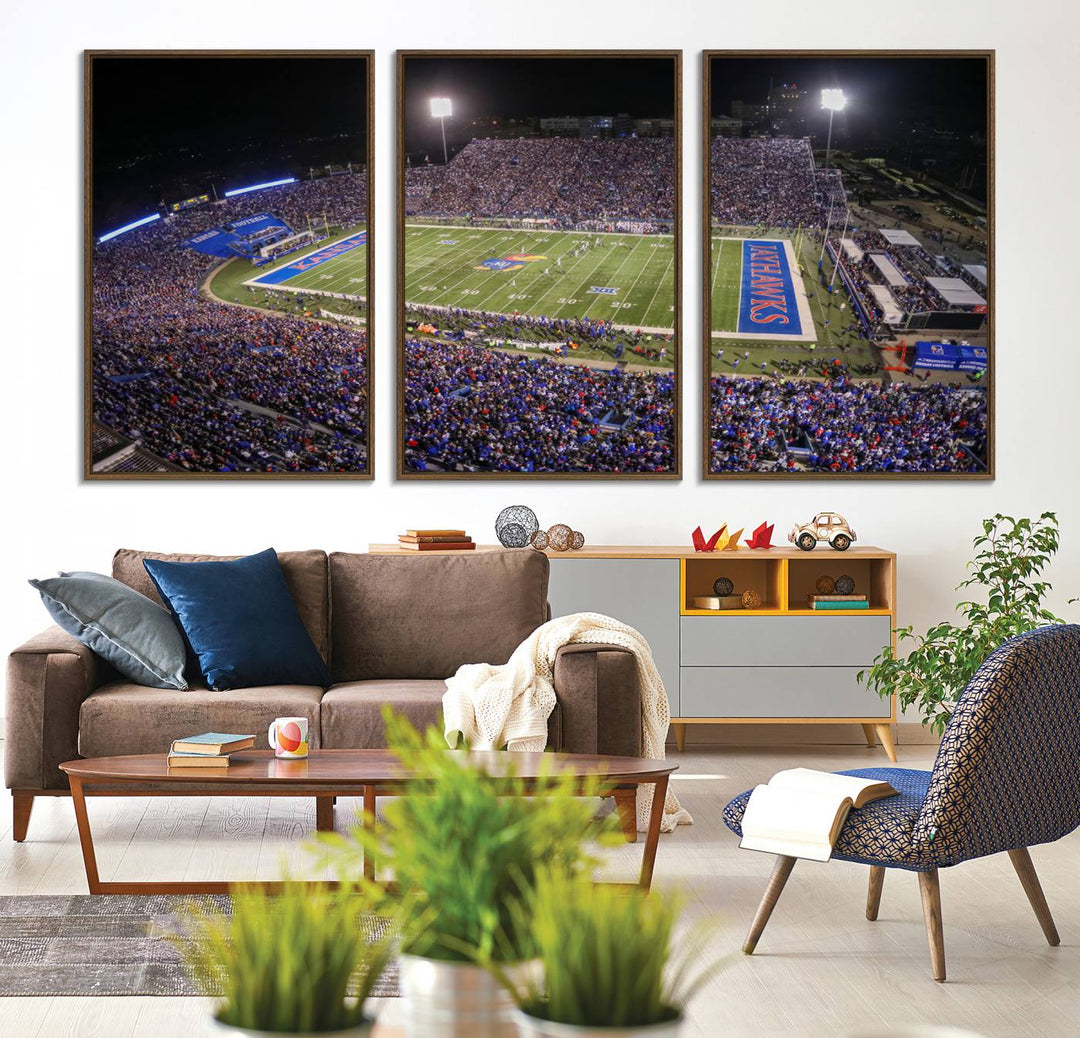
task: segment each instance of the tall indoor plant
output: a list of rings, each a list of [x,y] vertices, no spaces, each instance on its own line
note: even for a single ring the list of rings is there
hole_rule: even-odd
[[[520,1038],[581,1038],[604,1035],[631,1038],[677,1038],[686,1004],[696,991],[721,967],[719,960],[708,964],[705,931],[699,931],[681,939],[676,954],[674,932],[681,906],[678,898],[633,888],[625,890],[612,885],[597,885],[563,872],[545,870],[539,878],[528,919],[540,968],[525,985],[501,977],[519,1007],[515,1017]]]
[[[389,896],[398,911],[402,929],[401,984],[407,1033],[418,1038],[465,1035],[469,1038],[502,1038],[513,1033],[510,998],[479,962],[494,962],[509,970],[533,956],[532,932],[524,921],[540,868],[547,866],[569,874],[585,874],[594,862],[585,849],[586,839],[620,841],[614,819],[595,822],[595,802],[575,794],[601,794],[599,779],[582,791],[580,779],[551,773],[529,787],[513,773],[513,754],[507,755],[508,773],[495,777],[463,752],[448,750],[442,735],[434,728],[421,736],[407,720],[386,710],[387,743],[409,769],[419,775],[406,796],[386,800],[383,824],[367,829],[357,826],[348,837],[324,832],[319,837],[323,858],[349,879],[361,875],[364,854],[370,855],[378,867],[394,871],[395,887]]]
[[[193,908],[181,932],[174,939],[196,984],[208,995],[223,995],[215,1019],[221,1031],[241,1035],[310,1035],[358,1038],[369,1033],[374,1023],[364,1014],[364,1003],[389,960],[393,944],[389,931],[373,940],[368,938],[364,921],[372,906],[357,888],[346,885],[337,888],[287,881],[278,894],[254,884],[234,888],[231,912],[202,908]]]
[[[957,586],[957,590],[973,589],[971,599],[958,603],[957,610],[964,622],[944,621],[930,628],[924,635],[915,635],[911,625],[895,630],[900,647],[910,643],[905,655],[898,655],[891,646],[885,648],[868,670],[859,672],[859,679],[884,698],[895,694],[902,709],[913,705],[922,715],[922,723],[940,734],[948,722],[957,699],[988,655],[1009,638],[1043,625],[1066,622],[1044,606],[1045,599],[1052,586],[1041,577],[1059,546],[1059,525],[1055,513],[1045,512],[1038,519],[1015,518],[999,514],[983,521],[981,533],[973,540],[974,558],[967,564],[971,574]]]

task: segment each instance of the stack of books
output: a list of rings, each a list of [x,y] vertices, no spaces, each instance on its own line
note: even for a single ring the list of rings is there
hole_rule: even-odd
[[[808,599],[809,608],[816,610],[856,610],[869,608],[868,596],[864,595],[853,594],[849,595],[829,594],[809,594]]]
[[[475,544],[464,530],[428,529],[409,530],[398,537],[399,546],[404,549],[419,551],[462,551],[475,549]]]
[[[209,732],[173,741],[167,759],[169,767],[180,767],[221,768],[229,766],[230,753],[254,747],[256,736]]]

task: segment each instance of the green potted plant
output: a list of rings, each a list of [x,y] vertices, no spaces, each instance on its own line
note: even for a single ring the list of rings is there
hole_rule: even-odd
[[[595,821],[596,802],[578,794],[603,795],[599,779],[582,791],[580,780],[551,773],[529,787],[513,773],[513,754],[508,754],[508,773],[494,778],[463,753],[448,749],[439,730],[432,728],[423,736],[405,719],[385,710],[387,744],[408,766],[422,776],[406,796],[386,800],[383,823],[372,828],[355,827],[349,835],[319,833],[323,862],[332,864],[343,877],[360,877],[365,853],[381,868],[394,871],[394,889],[388,896],[397,909],[401,933],[400,980],[406,1031],[417,1038],[466,1035],[470,1038],[499,1038],[514,1034],[511,997],[480,963],[493,962],[512,975],[533,957],[532,936],[522,908],[532,897],[539,868],[549,866],[572,874],[585,873],[595,861],[584,849],[587,838],[604,843],[622,841],[613,818]]]
[[[673,932],[681,907],[677,898],[632,888],[628,890],[611,885],[595,885],[582,878],[553,870],[543,872],[529,910],[534,945],[541,969],[524,986],[507,977],[501,978],[518,1003],[515,1018],[520,1038],[582,1038],[602,1035],[616,1038],[676,1038],[681,1028],[685,1006],[695,992],[720,969],[720,961],[702,967],[707,937],[700,930],[681,940],[679,954],[672,954]]]
[[[858,679],[884,698],[895,694],[901,708],[915,707],[922,716],[922,723],[941,735],[949,720],[958,697],[989,654],[1006,640],[1043,625],[1066,622],[1045,607],[1044,600],[1052,586],[1040,578],[1059,546],[1059,523],[1054,513],[1046,512],[1037,519],[1011,517],[998,514],[982,522],[982,533],[973,540],[974,558],[967,564],[971,575],[957,586],[957,590],[978,589],[979,594],[957,605],[962,623],[943,621],[918,637],[911,626],[896,629],[899,646],[911,643],[903,656],[887,646],[868,670],[859,672]]]
[[[235,887],[231,913],[201,907],[192,910],[181,932],[174,937],[191,977],[207,996],[221,992],[221,1003],[214,1018],[220,1032],[238,1035],[317,1035],[323,1038],[359,1038],[370,1033],[373,1023],[364,1013],[364,1002],[390,959],[392,944],[389,934],[370,941],[364,923],[371,904],[356,887],[333,888],[287,881],[278,894],[256,885]]]

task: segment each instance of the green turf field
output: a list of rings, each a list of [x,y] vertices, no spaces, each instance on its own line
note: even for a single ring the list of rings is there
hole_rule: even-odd
[[[246,260],[237,258],[226,262],[215,271],[209,283],[210,293],[223,300],[275,311],[292,312],[305,308],[305,303],[294,289],[323,294],[318,303],[320,309],[352,315],[362,314],[367,309],[360,301],[367,296],[367,248],[362,246],[329,260],[281,285],[250,286],[245,283],[280,266],[327,247],[341,239],[364,230],[363,224],[345,228],[332,228],[331,236],[315,245],[291,254],[261,268],[256,268]],[[324,293],[336,293],[348,298],[334,298]]]
[[[667,332],[674,330],[675,248],[672,236],[575,233],[407,224],[405,236],[406,303],[563,318],[602,319],[618,325]],[[485,261],[502,259],[514,255],[536,256],[515,269],[492,270],[480,267]]]
[[[711,305],[712,330],[717,331],[734,331],[738,324],[742,267],[742,240],[714,236],[712,240],[712,274]]]

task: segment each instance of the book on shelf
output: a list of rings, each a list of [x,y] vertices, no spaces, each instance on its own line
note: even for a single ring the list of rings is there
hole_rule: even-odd
[[[742,848],[820,861],[829,861],[835,843],[850,810],[860,808],[873,801],[896,795],[898,791],[887,782],[802,768],[779,771],[767,784],[758,785],[751,794],[742,819]]]
[[[449,535],[399,535],[399,542],[403,543],[453,543],[472,542],[472,538],[466,535],[457,533]]]
[[[470,540],[465,541],[437,542],[412,542],[399,539],[399,547],[403,549],[417,551],[462,551],[475,549],[476,545]]]
[[[168,767],[215,768],[224,768],[229,766],[230,760],[229,754],[208,755],[199,753],[188,753],[172,751],[168,754],[167,761]]]
[[[812,602],[849,602],[868,601],[868,596],[863,594],[808,594],[808,600]]]
[[[216,756],[253,747],[255,743],[255,735],[209,732],[172,741],[170,753],[191,754],[203,756]]]
[[[810,608],[817,611],[842,610],[864,610],[869,608],[869,603],[866,598],[849,600],[823,600],[810,598],[808,604]]]
[[[455,539],[465,539],[466,535],[466,531],[461,529],[411,529],[406,531],[405,536],[412,538],[416,537],[420,538],[431,537],[447,537]]]
[[[692,598],[692,607],[696,609],[720,610],[731,609],[743,609],[743,604],[741,595],[717,596],[696,596]]]

